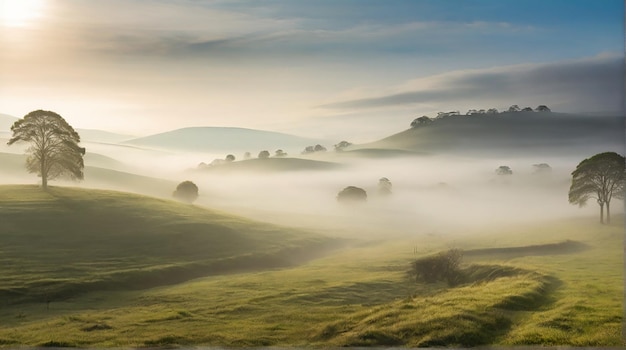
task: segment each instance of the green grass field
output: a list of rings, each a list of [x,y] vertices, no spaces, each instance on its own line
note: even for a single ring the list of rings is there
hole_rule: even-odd
[[[333,241],[321,236],[280,228],[173,202],[114,192],[53,188],[48,194],[33,186],[0,186],[1,283],[4,302],[0,306],[0,346],[140,347],[209,345],[234,347],[255,346],[400,346],[404,347],[502,345],[623,346],[623,217],[615,216],[612,225],[597,225],[595,217],[478,229],[454,236],[426,236],[356,244],[309,261],[300,247],[326,247]],[[462,266],[467,281],[452,288],[443,283],[427,284],[416,282],[407,275],[411,260],[453,247],[475,252],[465,257]],[[214,261],[221,261],[223,270],[199,270],[208,277],[170,281],[178,283],[147,283],[168,275],[165,271],[194,271],[198,264],[215,267]],[[559,251],[557,243],[569,240],[585,248]],[[269,264],[275,256],[288,257],[289,263]],[[61,286],[85,287],[78,294]],[[251,258],[233,270],[242,255]],[[49,297],[60,290],[56,298]]]
[[[0,186],[0,238],[2,273],[0,277],[0,295],[6,305],[32,300],[62,300],[89,291],[144,288],[158,285],[175,283],[197,277],[220,273],[279,266],[288,266],[294,263],[309,250],[313,256],[317,250],[329,247],[333,240],[321,236],[247,220],[237,217],[167,200],[162,200],[119,192],[54,187],[45,192],[36,186]]]

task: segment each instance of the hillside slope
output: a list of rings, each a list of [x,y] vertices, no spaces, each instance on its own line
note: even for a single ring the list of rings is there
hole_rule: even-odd
[[[248,151],[254,153],[264,150],[274,151],[278,149],[303,149],[307,146],[320,141],[276,132],[240,128],[224,127],[189,127],[127,141],[124,143],[128,144],[160,148],[202,152],[213,151],[233,152],[238,151]]]
[[[504,113],[493,116],[461,116],[444,118],[431,123],[406,130],[373,143],[358,146],[362,148],[389,148],[428,152],[491,153],[501,152],[512,153],[539,152],[557,155],[585,150],[585,154],[609,150],[622,151],[624,147],[624,117],[608,117],[573,115],[550,113],[516,112],[518,113]]]
[[[82,141],[103,142],[118,142],[126,140],[133,138],[133,136],[94,129],[83,129],[77,128],[76,130],[80,136]],[[13,116],[5,114],[0,114],[0,135],[7,137],[10,137],[10,129],[14,122],[20,119]]]
[[[329,170],[341,167],[341,164],[332,162],[306,159],[296,158],[274,158],[260,159],[252,159],[221,164],[214,166],[209,166],[200,170],[204,171],[217,172],[244,172],[248,171],[259,172],[285,172],[292,171],[315,170]]]
[[[244,219],[189,205],[119,192],[56,187],[43,191],[36,186],[0,186],[0,273],[0,299],[12,304],[35,299],[61,300],[84,292],[100,290],[133,289],[176,283],[202,276],[246,270],[281,267],[301,262],[331,247],[334,241],[326,237]]]

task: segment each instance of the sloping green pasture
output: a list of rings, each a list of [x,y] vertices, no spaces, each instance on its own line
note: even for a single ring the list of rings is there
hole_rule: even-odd
[[[291,265],[330,247],[332,241],[324,237],[286,228],[255,222],[189,205],[119,192],[52,187],[46,192],[35,186],[0,186],[0,297],[6,305],[30,301],[60,301],[88,291],[138,289],[181,282],[193,278],[215,274]]]
[[[205,277],[174,285],[132,290],[99,290],[48,303],[38,300],[3,305],[0,314],[0,344],[9,347],[21,344],[36,346],[131,347],[211,345],[236,347],[249,346],[423,346],[532,345],[624,346],[621,334],[623,311],[623,217],[615,217],[611,225],[599,225],[594,218],[574,218],[570,220],[491,228],[439,236],[417,235],[409,238],[351,247],[295,267]],[[66,189],[57,193],[43,195],[31,189],[20,188],[18,201],[35,201],[51,212],[69,208],[63,201],[72,198],[71,211],[83,217],[82,227],[90,227],[101,210],[113,216],[146,211],[152,227],[168,227],[167,232],[177,232],[195,211],[207,211],[164,201],[146,202],[145,197],[127,197],[121,194],[98,192],[102,199],[102,208],[107,208],[107,196],[122,196],[127,205],[117,209],[90,209],[78,199],[92,194]],[[109,251],[83,253],[99,263],[79,275],[86,279],[113,269],[102,262],[113,257],[134,269],[150,269],[149,265],[164,266],[188,263],[188,259],[173,253],[167,255],[168,235],[153,241],[145,239],[149,247],[138,249],[122,244],[124,236],[148,226],[144,220],[115,235],[119,243],[107,245]],[[452,288],[444,283],[426,284],[411,279],[408,273],[410,262],[416,258],[452,248],[469,251],[461,266],[465,282]],[[15,288],[63,274],[58,254],[64,248],[47,239],[47,243],[36,243],[42,256],[35,260],[14,254],[8,259],[3,250],[3,264],[14,259],[24,259],[27,273],[14,264],[12,276],[24,276],[15,280],[6,278]],[[317,236],[287,235],[273,226],[258,224],[253,233],[265,239],[249,240],[253,247],[236,251],[284,249],[303,241],[319,243]],[[242,228],[242,219],[208,213],[201,218],[193,217],[197,224]],[[217,259],[233,256],[237,252],[204,247],[176,247],[192,256],[208,251]],[[148,260],[144,266],[133,260],[160,251],[160,259]],[[89,240],[77,240],[75,249],[81,249]],[[237,245],[241,236],[235,234],[228,242]],[[34,206],[24,204],[25,208],[12,210],[27,212]],[[164,218],[154,218],[156,207]],[[190,238],[195,231],[188,226]]]

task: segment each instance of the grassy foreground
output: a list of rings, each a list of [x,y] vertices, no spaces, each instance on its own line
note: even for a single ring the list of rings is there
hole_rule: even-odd
[[[625,346],[621,334],[623,310],[623,218],[615,217],[612,225],[600,226],[593,217],[469,232],[462,235],[438,236],[417,235],[411,238],[354,247],[295,267],[206,277],[168,286],[136,290],[99,290],[46,304],[37,300],[2,305],[0,316],[0,346],[143,347],[183,345],[250,346],[425,346],[530,345]],[[407,277],[409,262],[416,257],[447,249],[453,246],[474,251],[465,258],[463,268],[468,278],[467,282],[453,288],[443,284],[420,284]],[[16,287],[55,274],[76,274],[75,268],[81,264],[58,265],[58,248],[46,244],[49,254],[30,265],[34,273],[26,274],[16,266],[10,279]],[[124,246],[111,244],[108,255],[114,254],[118,261],[147,254]],[[150,211],[162,205],[162,211],[176,211],[180,221],[189,208],[176,206],[165,201],[150,203]],[[554,244],[567,240],[586,245],[586,249],[553,251]],[[242,225],[236,218],[208,215],[204,223]],[[58,196],[81,197],[81,192],[63,189],[62,193],[50,196],[50,206],[61,210]],[[138,200],[112,214],[120,215],[146,203]],[[26,259],[21,256],[7,256],[3,245],[3,279],[10,259]],[[102,264],[88,269],[83,276],[90,276],[108,268]],[[7,188],[3,191],[1,207],[26,200],[22,194],[17,202],[6,200]],[[534,247],[534,248],[499,249],[495,255],[481,248]],[[260,224],[254,234],[273,232],[268,227]],[[96,213],[81,212],[93,222]],[[161,249],[158,242],[153,242],[150,251]],[[24,202],[25,207],[11,210],[36,210]],[[84,205],[75,205],[74,211],[86,210]],[[293,242],[298,236],[286,236]],[[79,241],[76,249],[87,243]]]
[[[180,203],[119,192],[56,187],[44,191],[36,186],[0,186],[0,299],[5,306],[29,301],[50,302],[62,301],[83,293],[101,290],[141,289],[160,285],[179,283],[190,279],[209,275],[292,265],[331,247],[332,240],[321,236],[261,223]]]

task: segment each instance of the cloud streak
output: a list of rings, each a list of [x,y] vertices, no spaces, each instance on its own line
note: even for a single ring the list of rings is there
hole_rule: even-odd
[[[378,96],[343,101],[322,105],[323,108],[336,110],[367,109],[417,105],[426,103],[443,106],[465,105],[472,101],[508,101],[512,104],[516,104],[520,101],[536,101],[536,103],[547,104],[569,111],[621,111],[624,92],[623,78],[624,74],[623,57],[612,55],[604,55],[587,59],[541,64],[530,64],[509,66],[487,69],[457,71],[415,80],[405,84],[404,91]]]

